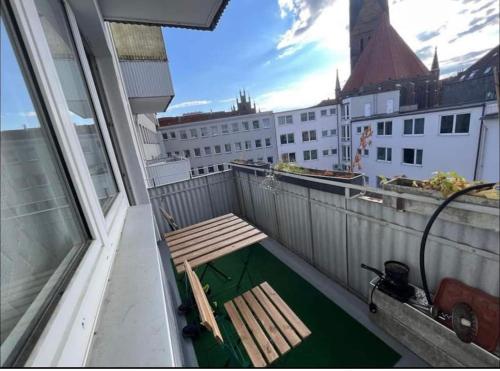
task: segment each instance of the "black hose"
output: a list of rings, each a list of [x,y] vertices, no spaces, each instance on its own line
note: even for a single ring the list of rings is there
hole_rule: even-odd
[[[459,191],[455,193],[450,196],[436,209],[431,217],[428,222],[425,229],[421,240],[420,253],[420,270],[423,287],[429,306],[433,304],[432,299],[428,288],[426,275],[425,270],[425,250],[427,238],[431,228],[434,222],[443,209],[450,203],[454,200],[460,196],[473,191],[485,188],[492,188],[496,183],[489,183],[487,184],[483,184],[475,185]]]

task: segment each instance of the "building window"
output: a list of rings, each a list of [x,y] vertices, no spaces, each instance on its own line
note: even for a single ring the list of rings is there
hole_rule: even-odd
[[[228,124],[222,124],[221,126],[221,130],[222,134],[229,134],[229,128]]]
[[[177,156],[180,156],[180,151],[176,151],[173,153]]]
[[[199,167],[198,170],[198,175],[204,175],[205,173],[205,171],[203,167]]]
[[[194,148],[194,156],[197,157],[201,157],[201,149],[199,148]]]
[[[242,122],[242,126],[244,131],[249,131],[249,123],[247,122]]]
[[[393,113],[394,111],[394,100],[392,99],[388,99],[386,103],[386,113],[389,114]]]
[[[172,153],[171,152],[167,152],[166,154],[168,158],[171,158],[172,157]]]
[[[196,128],[192,128],[194,129],[190,129],[190,134],[191,138],[198,138],[198,132]]]
[[[329,156],[330,151],[328,149],[326,150],[321,151],[323,152],[323,156]]]
[[[1,101],[2,116],[0,130],[1,174],[0,226],[1,250],[1,280],[0,284],[1,300],[0,312],[1,330],[1,367],[8,367],[7,360],[11,355],[14,359],[19,355],[17,351],[25,345],[26,339],[35,341],[32,331],[44,312],[48,311],[47,303],[58,298],[63,290],[62,283],[68,279],[77,266],[90,238],[87,234],[84,222],[78,210],[77,201],[71,189],[71,180],[67,175],[55,144],[57,140],[52,137],[51,125],[43,113],[35,84],[29,76],[29,70],[23,71],[21,66],[30,62],[20,60],[6,20],[3,5],[0,17],[2,75],[0,80],[2,96]],[[16,164],[4,162],[7,156],[12,157],[12,153],[22,154],[29,147],[35,148],[38,153],[43,154],[38,161],[29,161],[30,157],[14,156]],[[21,192],[16,179],[21,179],[29,187],[43,185],[43,188]],[[96,144],[101,140],[95,128],[87,131]],[[75,83],[74,87],[78,89],[78,77],[74,76]],[[67,53],[67,47],[61,38],[61,45]],[[104,160],[97,151],[94,158]],[[2,115],[10,112],[8,120]],[[102,177],[108,175],[103,167]],[[15,116],[24,118],[16,121]],[[30,123],[26,128],[23,123]]]
[[[266,147],[271,147],[272,143],[271,145],[271,138],[265,138],[265,143]]]
[[[296,161],[296,157],[295,153],[283,153],[282,156],[282,161],[286,163],[292,162],[291,163],[297,162]]]
[[[371,103],[365,103],[364,108],[364,116],[367,117],[372,115],[372,108]]]
[[[311,121],[316,119],[315,112],[308,112],[308,120]]]
[[[251,148],[251,142],[252,141],[248,140],[246,141],[245,142],[245,150],[250,150]]]
[[[388,162],[392,162],[392,148],[380,147],[378,147],[377,150],[377,161]]]
[[[301,113],[301,122],[306,122],[307,120],[307,113]]]
[[[267,162],[269,163],[273,163],[274,161],[272,156],[268,156],[270,157],[267,157]]]
[[[315,130],[312,130],[308,131],[303,131],[302,134],[302,138],[303,142],[315,141],[317,139],[316,135],[316,131]]]
[[[424,133],[424,118],[419,118],[417,119],[410,119],[404,120],[404,135],[423,135]]]
[[[363,155],[365,157],[369,156],[369,150],[368,149],[364,149],[363,152],[362,156]]]
[[[231,124],[232,126],[232,132],[238,132],[239,130],[239,124],[237,123],[233,123]]]
[[[345,120],[350,118],[350,107],[349,103],[345,104],[342,104],[341,109],[342,119],[344,119]]]
[[[362,130],[362,127],[360,126],[359,125],[356,129],[357,134],[361,134]]]
[[[176,132],[174,131],[170,131],[172,132],[169,132],[170,139],[176,139]]]
[[[252,123],[252,126],[254,130],[256,130],[260,128],[260,124],[258,120],[254,120]]]
[[[423,161],[423,151],[422,149],[418,149],[404,148],[403,151],[403,162],[404,164],[413,165],[422,165]]]
[[[337,149],[331,149],[331,153],[332,155],[336,155],[337,153]]]
[[[220,154],[221,152],[221,146],[219,145],[215,145],[214,148],[215,154]]]
[[[263,128],[267,129],[271,127],[271,122],[269,118],[265,118],[262,120],[263,124]]]
[[[345,161],[350,161],[351,159],[351,150],[350,146],[344,145],[342,147],[342,160]]]
[[[335,115],[336,113],[336,109],[334,108],[330,108],[330,115]]]
[[[469,133],[470,125],[470,119],[471,115],[469,114],[465,114],[451,115],[441,116],[440,134],[465,134]]]
[[[242,146],[241,142],[236,142],[235,145],[235,151],[242,151]]]
[[[345,141],[351,140],[350,139],[350,130],[349,125],[342,125],[341,128],[341,139]]]
[[[184,150],[184,156],[185,158],[189,158],[191,157],[191,153],[190,150]]]
[[[323,130],[322,133],[322,137],[328,137],[329,136],[328,131],[329,130]]]
[[[377,135],[380,136],[391,136],[392,134],[392,121],[388,121],[384,122],[378,122],[377,125]]]
[[[318,156],[317,150],[307,150],[303,152],[304,161],[317,160]]]
[[[287,133],[289,134],[284,134],[280,135],[280,143],[284,145],[285,144],[290,144],[294,143],[294,133]]]
[[[188,139],[186,130],[180,130],[180,136],[181,140],[186,140]]]
[[[204,147],[205,156],[206,155],[211,155],[212,153],[212,148],[209,146],[208,146]]]
[[[330,135],[332,136],[336,136],[337,134],[337,130],[336,129],[332,129],[331,131],[330,129]]]
[[[208,135],[208,128],[206,127],[202,127],[201,130],[201,137],[207,137]]]
[[[162,133],[162,136],[164,140],[168,140],[168,134],[166,133]]]
[[[215,169],[214,171],[214,166],[212,165],[210,166],[208,166],[208,173],[214,173]]]
[[[213,136],[217,136],[218,134],[218,127],[216,126],[211,126],[212,137]]]
[[[324,109],[326,110],[322,110],[320,111],[321,117],[323,117],[327,116],[328,112],[328,110]]]
[[[256,139],[255,142],[255,147],[258,148],[262,148],[262,140],[260,139]]]
[[[224,146],[226,154],[227,153],[231,153],[231,144],[226,144]]]
[[[219,164],[218,166],[217,164],[217,168],[219,172],[225,171],[224,170],[224,166],[223,164]]]

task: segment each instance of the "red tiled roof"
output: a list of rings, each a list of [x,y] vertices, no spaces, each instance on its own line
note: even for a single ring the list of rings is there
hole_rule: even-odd
[[[431,74],[427,68],[405,42],[390,24],[387,13],[381,17],[381,21],[371,39],[362,53],[342,92],[351,92],[357,90],[363,86],[380,83],[391,79],[395,80]]]

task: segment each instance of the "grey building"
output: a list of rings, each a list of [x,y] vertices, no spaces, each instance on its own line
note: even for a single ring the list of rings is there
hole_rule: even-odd
[[[278,161],[278,156],[275,126],[272,112],[256,112],[255,104],[252,108],[251,100],[247,98],[245,93],[240,94],[240,99],[237,103],[237,108],[233,108],[231,112],[219,112],[196,114],[190,114],[178,117],[159,118],[160,130],[163,138],[164,150],[168,157],[180,156],[190,159],[192,176],[196,176],[226,170],[230,161],[240,159],[273,163]]]

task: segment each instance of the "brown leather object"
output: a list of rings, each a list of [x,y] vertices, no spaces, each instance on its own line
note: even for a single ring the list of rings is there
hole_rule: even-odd
[[[495,351],[500,335],[500,298],[490,295],[479,289],[471,287],[455,279],[449,278],[445,278],[440,283],[438,290],[434,299],[434,305],[441,312],[451,314],[454,306],[459,303],[464,303],[468,304],[476,315],[478,320],[478,330],[477,335],[473,342],[485,349],[491,352]],[[451,321],[445,321],[444,324],[451,328]]]

